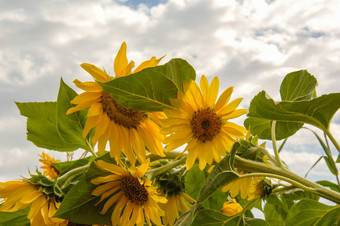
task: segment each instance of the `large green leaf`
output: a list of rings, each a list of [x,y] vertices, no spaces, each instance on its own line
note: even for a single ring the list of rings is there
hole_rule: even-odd
[[[197,212],[195,219],[191,225],[192,226],[208,225],[211,226],[243,226],[247,225],[256,226],[262,226],[269,225],[268,223],[261,219],[257,219],[244,217],[244,219],[242,215],[228,216],[227,216],[223,214],[218,211],[210,209],[202,209]]]
[[[65,142],[60,135],[57,129],[56,120],[56,102],[30,102],[22,103],[16,102],[21,114],[22,115],[27,117],[27,139],[32,142],[37,146],[43,148],[60,151],[72,151],[78,148],[78,146],[71,143]]]
[[[310,193],[308,193],[299,189],[300,190],[294,190],[286,193],[280,194],[271,194],[267,200],[266,205],[265,203],[264,210],[265,218],[268,223],[273,226],[279,226],[283,225],[289,210],[294,205],[296,200],[300,200],[306,198],[313,198]]]
[[[340,107],[340,93],[334,93],[322,96],[311,100],[288,102],[289,101],[276,102],[267,95],[265,91],[263,91],[256,95],[251,102],[248,115],[249,119],[246,119],[245,124],[247,127],[250,125],[251,130],[257,127],[253,124],[256,119],[263,120],[275,120],[279,123],[284,122],[306,123],[317,127],[325,131],[329,129],[330,122],[333,116]],[[277,139],[282,139],[292,135],[294,131],[286,129],[281,131],[279,125],[276,129]],[[263,134],[256,132],[254,133],[264,140],[269,138],[267,137],[261,137]]]
[[[179,59],[173,59],[164,65],[148,68],[134,74],[127,76],[116,78],[106,83],[99,83],[102,85],[104,92],[110,93],[115,100],[123,107],[135,110],[152,112],[153,111],[162,111],[162,109],[171,107],[169,99],[177,98],[177,90],[183,90],[183,82],[193,79],[194,80],[196,76],[194,69],[185,60]]]
[[[186,173],[185,178],[185,192],[191,196],[192,198],[197,199],[199,193],[204,184],[204,173],[199,169],[198,164],[194,164],[192,168]]]
[[[285,225],[305,226],[306,225],[340,225],[340,205],[334,206],[329,206],[316,201],[315,200],[305,199],[295,204],[290,210],[285,221]]]
[[[27,117],[27,139],[34,143],[36,146],[52,150],[69,152],[81,148],[89,150],[86,140],[82,136],[82,131],[85,120],[85,113],[82,111],[70,115],[66,115],[66,110],[71,107],[70,100],[77,94],[61,80],[58,98],[58,102],[26,102],[24,103],[16,102],[18,108],[19,108],[21,115]]]
[[[108,175],[108,172],[105,172],[97,168],[94,163],[91,163],[90,167],[85,175],[67,194],[64,199],[55,215],[55,217],[66,219],[72,222],[80,224],[100,224],[111,225],[111,220],[110,220],[113,207],[104,215],[100,215],[99,213],[103,207],[105,201],[96,206],[95,204],[99,201],[99,197],[91,195],[91,192],[97,187],[89,181],[93,180],[92,179],[100,176],[104,176]],[[110,157],[109,152],[98,159],[110,162],[114,161]]]
[[[281,84],[280,90],[281,98],[284,101],[290,101],[309,100],[312,98],[313,92],[317,84],[317,81],[315,77],[305,70],[302,70],[293,72],[287,74]]]
[[[56,107],[56,123],[58,132],[62,139],[67,143],[73,144],[73,145],[86,150],[90,151],[86,138],[83,138],[82,133],[86,120],[86,115],[87,111],[79,111],[69,115],[66,115],[67,110],[74,106],[69,102],[77,96],[77,93],[66,84],[65,84],[61,77],[59,90]]]
[[[24,209],[13,212],[0,212],[0,226],[28,226],[30,225],[30,221],[28,220],[27,215],[29,211],[29,207]]]
[[[229,154],[225,157],[217,164],[209,175],[198,196],[195,204],[183,215],[177,220],[176,225],[186,226],[190,224],[194,218],[196,212],[203,204],[207,200],[224,185],[238,178],[238,176],[233,169],[234,159],[236,152],[240,146],[240,143],[235,142]]]
[[[305,70],[300,70],[302,71],[297,71],[287,74],[281,84],[280,91],[281,97],[283,101],[292,101],[309,100],[312,98],[313,92],[317,84],[315,77],[310,74]],[[249,118],[246,119],[244,123],[245,127],[250,129],[252,133],[262,139],[271,139],[271,126],[272,120],[264,117],[251,117],[248,115]],[[299,122],[294,122],[278,121],[276,124],[276,139],[280,140],[288,137],[292,135],[298,131],[304,124]],[[252,109],[254,104],[255,103],[251,102]]]

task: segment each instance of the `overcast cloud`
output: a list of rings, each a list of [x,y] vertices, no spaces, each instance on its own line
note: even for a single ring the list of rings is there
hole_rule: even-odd
[[[217,1],[196,0],[142,1],[77,0],[69,1],[44,1],[0,0],[0,181],[15,179],[22,175],[27,175],[27,169],[34,170],[38,164],[37,157],[41,150],[26,140],[26,119],[19,114],[14,102],[39,101],[56,100],[60,76],[73,88],[79,91],[71,82],[76,78],[85,82],[92,78],[78,66],[84,62],[92,63],[100,67],[104,67],[109,74],[113,74],[113,60],[122,42],[126,40],[128,58],[134,60],[137,64],[153,56],[167,56],[162,60],[163,64],[175,57],[184,58],[196,69],[198,78],[204,73],[210,81],[215,75],[220,77],[221,90],[233,85],[235,92],[233,97],[244,97],[243,107],[248,107],[251,98],[264,88],[272,97],[278,100],[280,83],[286,74],[295,70],[306,69],[318,79],[318,94],[339,92],[340,68],[340,2],[336,0],[296,0],[274,1],[269,0]],[[322,152],[310,131],[304,130],[289,140],[287,148],[281,157],[298,173],[304,175],[308,166],[312,166]],[[325,164],[321,164],[309,174],[313,180],[334,179],[328,172]],[[339,142],[340,135],[340,116],[337,112],[331,128]],[[52,156],[65,159],[65,153],[49,152]]]

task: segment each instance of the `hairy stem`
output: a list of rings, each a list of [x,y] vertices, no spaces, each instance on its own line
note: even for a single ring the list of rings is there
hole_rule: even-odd
[[[277,164],[280,168],[283,168],[283,165],[280,158],[278,148],[277,150],[276,139],[275,129],[276,127],[276,122],[275,120],[273,121],[272,122],[271,135],[273,147],[274,152]]]
[[[332,142],[338,151],[339,153],[340,151],[340,146],[337,142],[333,136],[330,132],[331,131],[327,130],[325,132]]]

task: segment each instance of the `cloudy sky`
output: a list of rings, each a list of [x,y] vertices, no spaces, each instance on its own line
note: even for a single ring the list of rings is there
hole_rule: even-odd
[[[306,69],[318,79],[318,94],[339,92],[340,78],[340,1],[336,0],[242,0],[237,1],[229,0],[164,0],[160,1],[148,0],[138,1],[134,0],[122,1],[105,0],[91,1],[86,0],[60,1],[53,0],[45,1],[0,0],[0,177],[0,181],[18,179],[20,175],[27,176],[27,169],[34,170],[39,163],[36,156],[42,151],[26,139],[26,118],[21,116],[14,102],[43,101],[56,101],[60,77],[78,92],[72,81],[76,78],[86,82],[92,78],[78,66],[84,62],[92,63],[100,67],[104,67],[109,74],[113,74],[113,60],[122,42],[127,41],[128,57],[138,64],[152,56],[167,56],[162,60],[162,64],[175,57],[186,59],[197,71],[198,78],[204,73],[210,81],[215,75],[219,77],[222,90],[233,85],[235,90],[233,97],[245,97],[242,106],[247,108],[252,97],[264,89],[274,98],[278,100],[280,83],[286,74],[295,70]],[[296,136],[288,140],[288,144],[281,156],[297,174],[304,175],[322,153],[317,141],[309,131],[304,130],[298,132]],[[326,165],[322,163],[309,174],[311,180],[334,179],[327,170]],[[338,142],[340,141],[340,112],[335,115],[331,128]],[[65,153],[49,152],[51,155],[65,160]],[[337,151],[333,150],[334,157]]]

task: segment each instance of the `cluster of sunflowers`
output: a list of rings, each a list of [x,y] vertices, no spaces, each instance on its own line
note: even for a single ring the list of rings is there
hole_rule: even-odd
[[[59,166],[60,162],[43,153],[40,156],[44,171],[18,181],[0,182],[0,212],[13,212],[30,207],[27,217],[32,225],[75,225],[68,218],[57,212],[62,206],[65,199],[71,200],[70,194],[75,191],[70,188],[75,186],[91,167],[96,169],[98,173],[87,179],[91,184],[91,195],[99,215],[109,215],[111,225],[174,225],[181,215],[187,212],[189,208],[195,204],[196,195],[188,194],[183,178],[195,166],[208,175],[213,169],[231,150],[235,142],[243,144],[244,149],[239,151],[239,155],[271,167],[278,162],[264,151],[264,144],[258,146],[256,137],[251,137],[249,132],[244,127],[229,121],[246,113],[246,109],[237,109],[242,98],[230,101],[233,90],[233,86],[224,90],[218,99],[219,87],[219,79],[215,76],[210,84],[205,76],[201,77],[199,85],[192,79],[184,80],[182,86],[178,91],[176,97],[169,99],[171,107],[157,112],[146,112],[122,106],[119,101],[103,88],[103,84],[124,76],[131,76],[145,69],[157,66],[163,57],[158,59],[154,57],[140,64],[136,69],[132,70],[135,65],[133,61],[128,62],[126,55],[126,45],[124,41],[114,61],[115,78],[109,75],[105,71],[89,63],[80,64],[94,79],[94,81],[82,82],[76,79],[73,84],[85,91],[71,100],[72,107],[66,111],[67,117],[80,111],[87,115],[81,136],[88,141],[89,151],[93,154],[83,164],[68,170]],[[227,194],[220,212],[229,216],[245,211],[237,200],[253,200],[257,198],[267,198],[272,190],[271,181],[261,176],[245,176],[248,172],[243,169],[235,169],[235,173],[242,177],[223,186],[222,191]],[[182,153],[175,151],[183,147]],[[97,147],[97,153],[93,147]],[[254,154],[249,150],[255,150]]]

